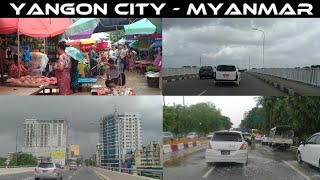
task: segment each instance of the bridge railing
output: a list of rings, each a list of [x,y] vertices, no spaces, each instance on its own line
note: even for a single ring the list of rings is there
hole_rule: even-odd
[[[191,75],[198,74],[198,73],[200,69],[200,67],[184,67],[180,68],[163,68],[163,77],[178,76],[187,75]]]
[[[264,69],[253,69],[249,70],[249,72],[253,72],[261,74],[269,75],[286,79],[300,82],[308,84],[315,86],[320,87],[320,69],[318,68],[271,68],[266,68]]]
[[[151,178],[163,180],[163,170],[159,170],[143,169],[126,168],[108,167],[101,166],[100,168],[118,172],[130,174],[140,176],[146,176],[147,173],[148,177],[153,177]]]

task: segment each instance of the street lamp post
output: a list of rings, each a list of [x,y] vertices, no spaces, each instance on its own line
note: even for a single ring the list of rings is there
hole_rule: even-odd
[[[264,68],[264,49],[265,39],[265,35],[264,31],[261,30],[256,28],[251,28],[254,30],[259,31],[263,33],[263,70]]]

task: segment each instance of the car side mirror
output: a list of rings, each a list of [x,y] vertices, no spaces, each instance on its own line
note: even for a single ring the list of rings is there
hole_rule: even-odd
[[[300,144],[304,146],[305,146],[306,142],[305,144],[305,141],[301,141]]]

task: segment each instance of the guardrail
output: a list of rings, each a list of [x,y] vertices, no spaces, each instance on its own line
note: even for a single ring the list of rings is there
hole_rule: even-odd
[[[320,87],[320,69],[318,68],[302,68],[298,69],[292,68],[266,68],[264,69],[252,69],[248,71],[250,72],[254,72],[256,73],[268,75],[282,78],[290,80],[296,81],[315,86]]]
[[[163,68],[163,77],[178,76],[187,75],[191,75],[198,74],[200,69],[200,67],[184,67],[182,68]]]
[[[34,167],[36,166],[0,166],[0,168],[29,168]]]
[[[102,166],[98,168],[100,168],[108,170],[115,171],[128,174],[136,175],[138,176],[151,177],[155,179],[158,179],[163,180],[163,170],[159,170],[141,169],[126,168],[108,167],[104,167]],[[146,176],[147,175],[149,176]]]

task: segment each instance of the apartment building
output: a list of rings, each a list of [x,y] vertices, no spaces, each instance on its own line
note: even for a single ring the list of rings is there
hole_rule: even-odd
[[[99,167],[101,166],[101,145],[99,142],[96,146],[96,159],[95,157],[96,161],[96,166]]]
[[[148,146],[142,148],[142,150],[136,150],[134,154],[135,166],[135,168],[151,168],[159,168],[163,167],[163,150],[161,145],[160,142],[156,141],[152,141]]]
[[[64,165],[67,158],[68,146],[69,142],[68,141],[68,124],[67,120],[63,119],[44,120],[34,119],[26,119],[24,123],[24,145],[21,151],[25,153],[29,153],[39,158],[46,158],[50,157],[52,162],[58,163]]]
[[[141,149],[142,145],[141,115],[138,113],[119,113],[115,110],[114,114],[107,115],[101,119],[100,126],[100,132],[101,154],[101,166],[119,167],[120,163],[122,167],[127,167],[127,163],[128,164],[132,163],[132,158],[133,152],[137,149]]]

